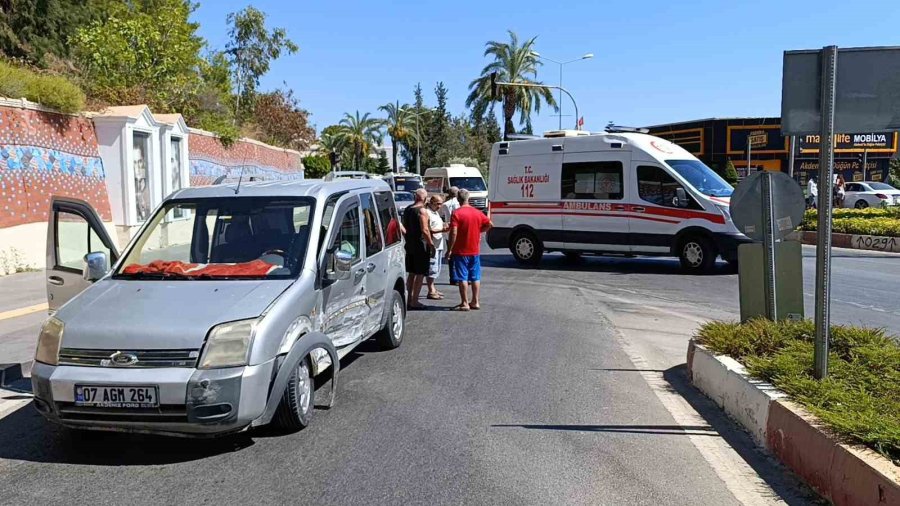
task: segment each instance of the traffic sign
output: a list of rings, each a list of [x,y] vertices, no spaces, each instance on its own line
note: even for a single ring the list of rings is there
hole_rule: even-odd
[[[765,213],[763,193],[763,177],[770,177],[773,213],[774,234],[777,241],[783,239],[800,225],[805,211],[805,204],[803,190],[793,179],[781,172],[754,172],[742,181],[731,196],[730,211],[732,219],[740,232],[756,241],[764,242],[765,224]]]

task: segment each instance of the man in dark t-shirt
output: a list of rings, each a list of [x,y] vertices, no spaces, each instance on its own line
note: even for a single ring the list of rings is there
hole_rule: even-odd
[[[490,229],[493,225],[489,219],[480,211],[469,205],[469,192],[464,189],[460,189],[457,198],[461,206],[451,215],[449,246],[447,250],[457,279],[462,303],[452,309],[458,311],[467,311],[471,309],[480,310],[480,282],[481,276],[480,253],[481,234]],[[468,284],[472,284],[472,298],[468,299]]]

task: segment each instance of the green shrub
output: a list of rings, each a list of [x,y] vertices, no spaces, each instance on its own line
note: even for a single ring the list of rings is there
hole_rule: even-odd
[[[16,99],[25,98],[29,100],[64,113],[75,113],[81,111],[85,104],[85,96],[82,90],[64,77],[40,74],[28,69],[14,66],[0,60],[0,96]]]
[[[884,209],[875,208],[859,209],[833,209],[832,232],[849,234],[900,237],[900,208],[893,207]],[[802,230],[813,231],[817,230],[817,210],[808,210],[805,215],[801,226]]]
[[[745,364],[750,374],[757,378],[770,382],[816,415],[839,437],[849,442],[864,444],[897,462],[900,458],[900,344],[881,329],[847,326],[833,326],[829,358],[829,377],[821,382],[813,378],[814,324],[810,321],[793,322],[758,319],[744,323],[714,322],[704,324],[695,339],[715,352],[731,356]]]
[[[321,178],[330,172],[332,168],[330,160],[325,156],[312,155],[302,158],[302,162],[304,166],[304,177],[308,179],[316,179]]]

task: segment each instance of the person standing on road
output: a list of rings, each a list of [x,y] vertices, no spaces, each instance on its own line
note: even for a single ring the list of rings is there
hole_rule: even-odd
[[[451,186],[448,190],[447,198],[441,208],[440,213],[442,218],[446,224],[450,224],[453,212],[460,207],[458,196],[459,189],[455,186]],[[449,271],[449,279],[451,285],[457,285],[458,281],[454,270],[452,262],[450,262],[450,252],[448,247],[447,252],[447,263]]]
[[[817,199],[818,191],[817,184],[815,178],[811,176],[808,180],[807,185],[807,195],[810,208],[817,208]]]
[[[445,223],[439,213],[442,207],[443,201],[442,197],[438,195],[434,195],[429,198],[426,209],[429,219],[429,226],[435,250],[435,254],[431,258],[428,272],[426,277],[427,291],[427,298],[431,300],[439,300],[444,298],[443,294],[436,289],[435,280],[440,274],[445,242],[444,233],[449,230],[449,223]]]
[[[448,249],[458,282],[461,299],[461,303],[452,309],[456,311],[469,311],[469,309],[480,310],[480,283],[481,275],[480,252],[481,234],[490,229],[493,225],[486,215],[469,205],[469,192],[463,188],[458,194],[459,208],[452,213],[450,228],[449,248]],[[472,288],[472,298],[468,300],[468,286],[471,282]]]
[[[407,280],[407,304],[409,309],[423,309],[427,307],[418,302],[424,278],[428,273],[430,257],[435,253],[429,226],[428,216],[424,206],[427,196],[427,192],[423,187],[415,191],[415,202],[403,211],[403,225],[406,230],[405,238]]]

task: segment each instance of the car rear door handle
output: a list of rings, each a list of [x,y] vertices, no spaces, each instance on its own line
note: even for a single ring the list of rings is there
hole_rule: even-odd
[[[367,272],[371,273],[372,272],[375,270],[376,266],[374,263],[368,263],[366,267]]]
[[[49,283],[59,286],[64,285],[64,279],[58,276],[53,275],[55,276],[49,276],[48,279]]]

